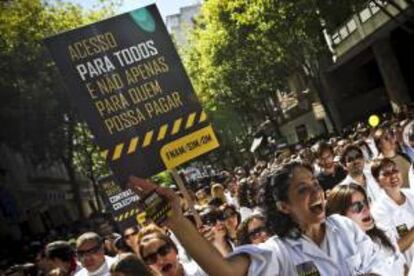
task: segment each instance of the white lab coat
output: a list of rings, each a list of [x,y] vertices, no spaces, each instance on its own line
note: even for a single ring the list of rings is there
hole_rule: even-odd
[[[306,263],[315,266],[321,276],[343,276],[356,275],[366,273],[376,273],[380,275],[397,275],[390,271],[388,267],[384,266],[384,262],[379,253],[378,247],[354,222],[347,218],[339,215],[333,215],[327,218],[326,223],[325,245],[323,250],[307,237],[303,236],[296,240],[287,238],[281,239],[273,237],[264,243],[258,246],[254,246],[250,245],[237,248],[233,254],[248,254],[251,259],[251,263],[249,271],[249,275],[298,275],[298,270]]]
[[[74,275],[76,276],[110,276],[110,268],[112,265],[116,260],[116,258],[105,256],[105,261],[97,270],[93,272],[89,272],[86,268],[83,268]]]
[[[258,275],[265,276],[272,276],[276,275],[285,276],[297,275],[297,273],[287,249],[285,246],[277,236],[273,236],[264,243],[257,245],[245,245],[237,247],[235,249],[230,255],[230,256],[242,254],[248,254],[251,260],[248,273],[249,276],[254,276]]]
[[[381,244],[378,243],[374,241],[375,245],[377,245],[381,259],[383,259],[383,263],[382,263],[386,270],[392,271],[394,276],[400,275],[404,275],[405,271],[405,269],[406,261],[404,256],[400,251],[397,244],[396,245],[396,240],[391,240],[392,245],[393,243],[394,251],[388,248],[386,248]]]
[[[385,231],[388,236],[392,239],[399,236],[397,228],[398,227],[404,224],[408,231],[414,226],[414,192],[410,189],[401,189],[401,192],[405,195],[406,199],[405,206],[403,207],[397,204],[385,193],[372,205],[371,212],[376,222],[377,226]],[[408,266],[410,267],[413,260],[414,254],[414,243],[410,248],[405,251],[404,254]]]

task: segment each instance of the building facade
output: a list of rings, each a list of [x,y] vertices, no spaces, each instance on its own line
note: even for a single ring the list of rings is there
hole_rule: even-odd
[[[401,107],[414,101],[414,80],[411,76],[411,67],[414,62],[414,43],[413,7],[407,0],[393,0],[399,8],[384,1],[381,7],[371,1],[362,9],[331,34],[327,35],[327,42],[333,50],[333,64],[322,73],[322,79],[324,87],[324,101],[329,110],[335,125],[338,129],[356,121],[366,119],[370,114],[388,111],[400,112]]]
[[[201,7],[201,3],[197,3],[192,5],[180,8],[180,12],[178,14],[170,15],[166,17],[166,24],[168,32],[171,34],[174,40],[178,47],[185,47],[188,42],[188,36],[189,32],[193,29],[195,21],[194,22],[195,18],[199,13]]]
[[[0,144],[0,154],[3,158],[0,161],[0,237],[11,237],[16,240],[20,240],[24,236],[44,233],[55,227],[67,225],[75,221],[79,218],[71,184],[65,167],[60,163],[55,163],[46,165],[36,164],[23,154],[12,149],[4,144]],[[78,181],[81,186],[81,190],[82,206],[87,216],[92,213],[96,204],[92,184],[78,177]]]

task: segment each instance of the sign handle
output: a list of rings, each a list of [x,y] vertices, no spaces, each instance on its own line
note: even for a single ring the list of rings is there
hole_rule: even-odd
[[[176,169],[171,169],[170,171],[180,190],[188,204],[189,209],[193,215],[194,216],[197,227],[201,227],[202,226],[202,222],[200,217],[197,211],[195,210],[194,203],[189,194],[186,187],[185,186],[183,180],[179,174],[178,173]]]

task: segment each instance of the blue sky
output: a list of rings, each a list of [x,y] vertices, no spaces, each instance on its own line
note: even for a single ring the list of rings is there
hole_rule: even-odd
[[[156,3],[157,6],[164,20],[167,15],[175,14],[179,12],[179,7],[187,6],[201,1],[199,0],[123,0],[123,4],[120,8],[119,13],[123,13],[151,4]],[[91,0],[64,0],[65,2],[69,2],[78,4],[86,8],[89,8],[95,5],[99,1]]]

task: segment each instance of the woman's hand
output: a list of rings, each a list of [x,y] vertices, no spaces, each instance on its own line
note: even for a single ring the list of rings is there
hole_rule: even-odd
[[[166,200],[171,207],[171,211],[165,222],[166,226],[172,229],[175,227],[179,226],[181,220],[184,218],[181,209],[179,196],[175,194],[173,190],[166,188],[161,187],[145,179],[139,178],[134,176],[130,176],[129,179],[128,186],[135,192],[140,196],[144,196],[153,191],[154,191],[161,196],[166,199]]]
[[[213,242],[215,237],[215,234],[212,228],[213,227],[202,225],[204,226],[199,227],[198,229],[200,233],[204,238],[210,242]]]
[[[128,183],[129,187],[139,195],[143,196],[155,190],[160,195],[164,197],[171,204],[171,214],[167,219],[166,224],[173,232],[185,249],[208,275],[224,276],[231,275],[246,275],[248,271],[250,263],[250,259],[245,255],[239,255],[234,257],[228,262],[212,244],[202,237],[192,223],[183,216],[180,206],[179,197],[170,189],[159,187],[153,183],[147,180],[131,176]]]

